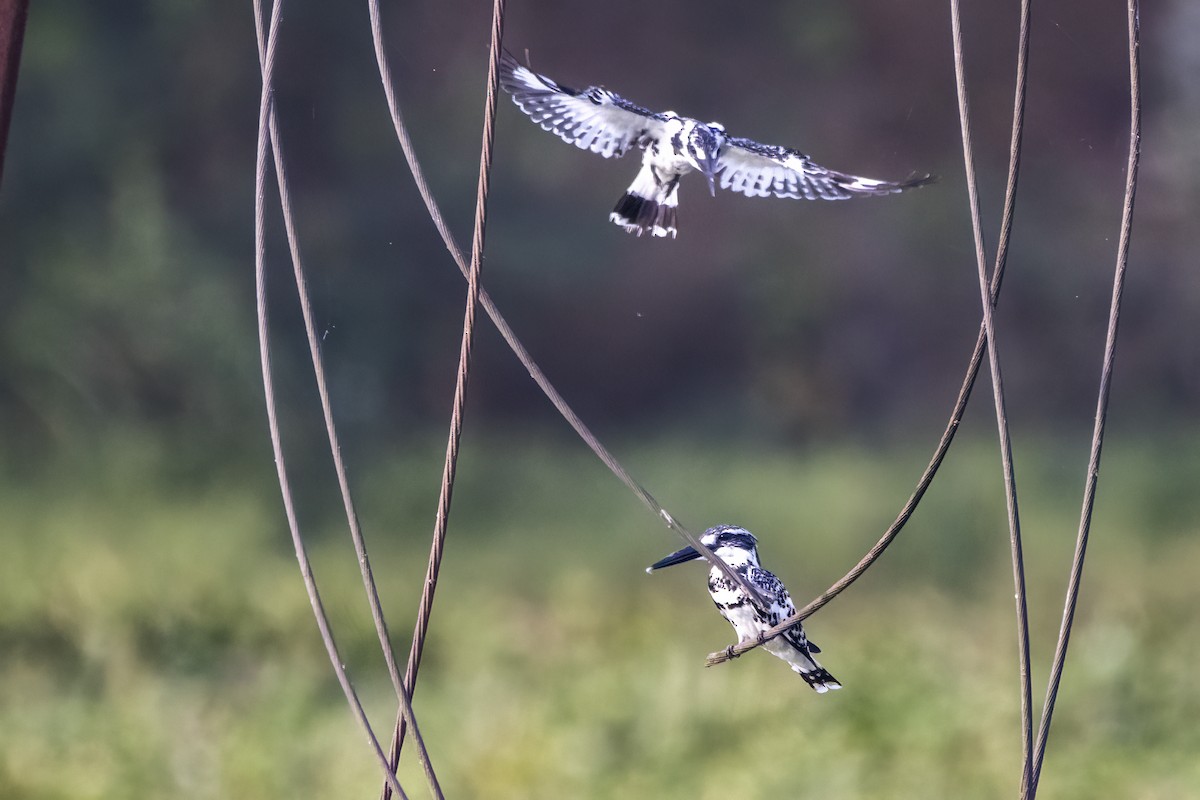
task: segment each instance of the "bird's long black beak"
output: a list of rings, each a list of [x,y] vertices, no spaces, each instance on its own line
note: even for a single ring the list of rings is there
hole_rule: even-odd
[[[715,198],[715,177],[716,161],[714,157],[713,159],[706,159],[700,162],[702,171],[707,180],[711,195]]]
[[[687,546],[659,560],[646,569],[648,574],[656,570],[694,560],[702,557],[700,553],[691,546]]]

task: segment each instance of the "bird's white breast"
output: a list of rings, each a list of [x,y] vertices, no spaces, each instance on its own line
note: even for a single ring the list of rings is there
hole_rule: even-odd
[[[732,624],[740,641],[757,638],[766,628],[748,603],[731,609],[722,609],[723,616]]]
[[[732,625],[741,641],[756,638],[760,632],[767,628],[759,617],[751,603],[747,602],[745,592],[738,587],[726,588],[728,581],[720,570],[714,568],[710,574],[710,595],[721,613]],[[733,607],[726,607],[739,602],[741,603]]]
[[[644,158],[644,164],[651,166],[657,171],[660,180],[665,182],[671,179],[694,171],[692,164],[680,153],[676,152],[673,142],[677,139],[682,143],[686,141],[691,128],[698,124],[695,120],[678,117],[671,117],[664,124],[663,133],[654,145],[646,148]]]

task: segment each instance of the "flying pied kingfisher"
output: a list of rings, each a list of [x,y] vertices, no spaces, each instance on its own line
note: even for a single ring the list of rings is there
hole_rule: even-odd
[[[676,237],[677,190],[680,177],[695,170],[703,174],[714,197],[716,185],[750,196],[836,200],[896,193],[932,182],[935,177],[927,175],[900,182],[891,182],[846,174],[822,167],[797,150],[727,135],[723,126],[715,122],[706,124],[668,111],[656,114],[596,85],[579,92],[521,66],[511,54],[502,54],[500,84],[512,96],[516,105],[542,128],[577,146],[608,158],[622,156],[634,145],[644,150],[641,170],[611,213],[610,220],[631,233]]]
[[[739,644],[758,639],[759,635],[797,612],[787,589],[777,577],[760,566],[755,537],[746,529],[730,525],[720,525],[709,529],[700,538],[700,542],[760,592],[769,607],[761,609],[742,589],[715,566],[710,570],[708,584],[710,594],[721,615],[732,624],[739,638]],[[819,694],[843,687],[813,656],[821,649],[808,640],[802,626],[796,625],[762,645],[768,652],[785,661]],[[701,558],[701,554],[692,547],[688,546],[659,560],[648,568],[647,572]]]

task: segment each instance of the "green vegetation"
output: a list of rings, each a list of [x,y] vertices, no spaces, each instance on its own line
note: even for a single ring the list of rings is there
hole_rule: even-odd
[[[818,698],[776,660],[758,653],[707,671],[702,657],[730,640],[731,631],[708,604],[700,566],[648,577],[641,568],[677,543],[580,448],[536,440],[479,441],[468,435],[441,589],[416,707],[449,797],[681,797],[1011,797],[1017,784],[1019,736],[1010,574],[996,459],[990,440],[959,445],[911,526],[872,573],[808,623],[845,691]],[[0,796],[18,798],[165,797],[371,797],[379,774],[336,686],[310,616],[265,458],[255,480],[184,490],[154,469],[155,458],[125,451],[87,487],[67,472],[8,480],[0,525]],[[1200,697],[1196,523],[1200,502],[1194,490],[1200,447],[1160,444],[1108,449],[1088,577],[1043,783],[1047,798],[1200,798]],[[768,452],[665,440],[617,450],[687,525],[739,521],[759,534],[765,559],[805,601],[842,573],[890,521],[927,456],[921,449]],[[439,446],[431,441],[387,466],[362,471],[358,483],[377,574],[400,652],[409,633],[432,514]],[[1081,465],[1076,449],[1018,443],[1034,617],[1035,695],[1044,684],[1074,529]],[[347,663],[379,729],[389,728],[392,704],[348,541],[339,529],[331,482],[315,481],[304,508],[320,579]],[[401,779],[420,798],[420,775],[409,762]]]

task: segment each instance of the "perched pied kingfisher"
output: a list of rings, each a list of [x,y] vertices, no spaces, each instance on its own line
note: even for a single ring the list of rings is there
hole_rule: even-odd
[[[769,607],[764,610],[759,608],[738,585],[725,576],[715,565],[709,572],[708,587],[713,600],[722,616],[732,624],[739,638],[739,643],[756,640],[760,634],[794,614],[796,610],[788,591],[777,577],[759,566],[756,538],[746,529],[730,525],[721,525],[708,529],[700,538],[701,544],[710,550],[760,592]],[[840,683],[814,659],[813,654],[821,652],[819,647],[808,640],[802,626],[797,625],[762,645],[768,652],[785,661],[818,693],[842,688]],[[647,572],[701,558],[700,552],[689,546],[667,556],[652,565]]]
[[[516,105],[542,128],[577,146],[608,158],[623,156],[634,144],[645,151],[640,171],[609,217],[612,222],[639,235],[648,232],[657,237],[676,236],[677,189],[680,177],[695,170],[704,175],[713,196],[717,185],[749,196],[837,200],[859,196],[886,195],[927,184],[935,179],[930,174],[897,183],[855,176],[824,168],[797,150],[726,135],[723,125],[714,122],[706,124],[668,111],[656,114],[596,85],[578,92],[522,66],[506,51],[501,61],[500,85],[511,95]]]

